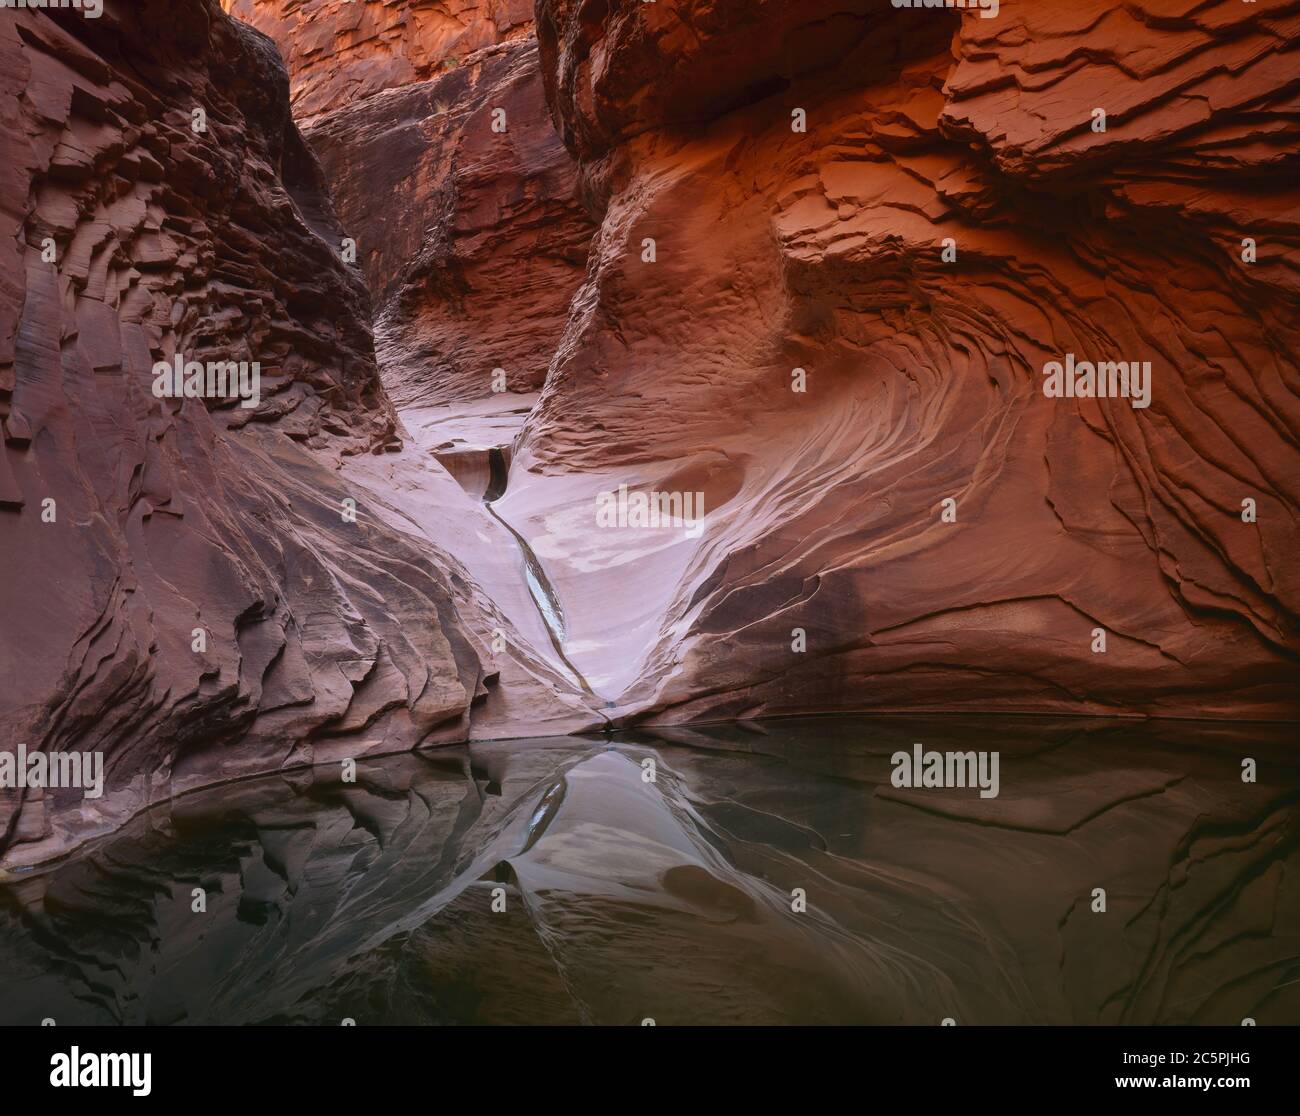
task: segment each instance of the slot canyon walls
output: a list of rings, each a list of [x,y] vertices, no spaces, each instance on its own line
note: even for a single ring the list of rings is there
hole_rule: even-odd
[[[295,5],[277,0],[228,0],[229,11],[275,36],[293,74],[295,112],[326,173],[332,195],[375,298],[376,343],[390,393],[400,406],[443,404],[492,395],[492,370],[501,366],[511,395],[538,391],[564,326],[569,300],[582,279],[594,226],[576,196],[577,168],[551,124],[532,24],[532,3],[433,0],[341,5],[323,0]],[[494,131],[493,110],[505,114]]]
[[[1295,718],[1296,708],[1297,396],[1297,4],[1005,3],[997,16],[866,3],[590,3],[538,0],[538,35],[549,100],[602,227],[541,397],[517,441],[503,512],[542,554],[567,610],[574,664],[622,709],[669,722],[841,708],[1005,710]],[[585,531],[594,498],[625,483],[633,491],[704,493],[702,532]],[[1044,366],[1072,362],[1150,362],[1150,400],[1048,397]]]
[[[461,59],[494,44],[527,38],[533,25],[533,0],[243,0],[222,0],[225,11],[271,37],[279,47],[290,76],[290,98],[295,117],[302,121],[387,89],[425,81],[455,68]]]
[[[1297,719],[1298,271],[1299,3],[1003,3],[996,17],[868,0],[661,0],[336,3],[308,0],[107,0],[104,13],[1,11],[0,392],[1,728],[14,748],[104,753],[106,793],[0,789],[0,857],[37,861],[175,791],[266,770],[452,740],[578,731],[613,721],[678,722],[855,709]],[[175,357],[261,362],[257,407],[155,397],[151,367]],[[1045,366],[1149,361],[1148,399],[1049,396]],[[659,496],[703,515],[655,528],[601,509]]]
[[[996,16],[868,3],[541,3],[537,7],[541,81],[596,232],[580,287],[561,281],[587,231],[566,205],[562,163],[531,108],[519,112],[494,78],[506,61],[484,50],[466,76],[381,95],[310,128],[347,225],[366,231],[381,365],[390,391],[407,408],[482,395],[489,366],[506,370],[512,392],[543,389],[522,427],[435,423],[425,442],[450,468],[494,439],[511,468],[494,512],[527,542],[545,569],[567,660],[612,716],[672,721],[856,708],[1293,718],[1296,714],[1296,200],[1297,5],[1063,3],[1003,6]],[[1150,368],[1144,399],[1050,397],[1044,369],[1077,362]],[[698,531],[597,523],[600,500],[624,489],[634,497],[702,500]],[[371,186],[390,183],[402,203],[395,219],[373,205]],[[567,254],[538,243],[547,222]],[[501,107],[510,127],[494,135],[489,110]],[[526,42],[506,47],[531,66]]]
[[[338,461],[394,451],[400,444],[396,417],[376,373],[365,283],[338,258],[341,235],[316,165],[290,117],[287,75],[272,43],[205,0],[108,4],[98,20],[74,11],[0,13],[4,82],[0,390],[4,443],[0,466],[1,726],[9,755],[99,753],[104,761],[102,797],[8,781],[0,796],[0,843],[7,864],[39,860],[175,791],[255,772],[466,737],[472,704],[484,701],[498,676],[485,645],[496,621],[448,555],[384,524],[385,511],[340,481]],[[155,396],[153,364],[177,356],[186,361],[257,361],[262,369],[259,405]]]

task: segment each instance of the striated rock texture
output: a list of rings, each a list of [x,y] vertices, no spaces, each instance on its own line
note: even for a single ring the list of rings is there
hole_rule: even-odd
[[[0,72],[6,85],[0,127],[0,412],[5,440],[0,462],[0,585],[0,730],[6,751],[103,752],[104,796],[29,786],[0,790],[0,853],[9,864],[39,860],[171,793],[243,774],[466,737],[471,707],[503,671],[485,647],[500,617],[452,556],[391,523],[397,514],[338,475],[338,462],[398,448],[395,416],[376,374],[365,285],[338,261],[340,237],[318,170],[289,116],[287,76],[272,44],[206,0],[109,5],[98,21],[73,12],[6,12],[0,22]],[[186,359],[260,361],[260,404],[250,409],[226,400],[155,398],[152,365],[180,354]],[[531,701],[529,723],[548,717],[544,692]]]
[[[669,2],[538,0],[537,30],[550,105],[601,226],[542,394],[514,446],[506,494],[494,506],[542,559],[561,609],[568,656],[616,718],[706,719],[846,708],[1009,710],[1296,719],[1300,526],[1297,121],[1300,13],[1293,3],[1047,3],[1003,6],[998,17],[853,0]],[[1067,361],[1151,363],[1149,407],[1128,398],[1049,398],[1044,366]],[[695,530],[596,525],[597,501],[625,484],[631,494],[702,494],[706,514]]]
[[[320,159],[334,203],[375,300],[376,349],[390,394],[399,407],[438,407],[491,396],[503,384],[512,395],[539,391],[564,327],[570,300],[583,279],[594,225],[577,195],[577,166],[556,134],[547,108],[529,2],[430,3],[412,0],[351,6],[290,0],[224,0],[228,10],[274,37],[290,70],[295,110],[310,145]],[[439,458],[451,465],[468,457],[481,473],[489,446],[466,429],[454,429]]]
[[[0,224],[0,550],[1,726],[7,745],[107,755],[105,797],[32,789],[0,791],[0,856],[36,861],[170,793],[253,772],[461,739],[572,731],[618,721],[678,722],[859,709],[1300,719],[1298,604],[1300,195],[1297,179],[1300,13],[1293,3],[1054,1],[980,12],[896,7],[879,0],[537,0],[535,33],[522,4],[227,2],[281,46],[204,0],[143,0],[88,21],[74,11],[6,11],[0,23]],[[261,362],[258,406],[152,395],[153,362],[174,357]],[[1081,361],[1151,367],[1139,400],[1047,395],[1047,368]],[[665,499],[689,521],[665,527],[604,515],[607,496]]]
[[[497,684],[492,701],[477,709],[468,733],[478,739],[602,725],[599,701],[567,658],[555,620],[557,606],[541,562],[484,500],[500,491],[513,439],[537,397],[568,317],[569,301],[583,280],[594,224],[577,196],[577,167],[550,122],[535,39],[526,34],[450,61],[436,52],[452,48],[434,38],[424,44],[431,80],[402,85],[373,44],[349,52],[349,66],[374,69],[354,101],[312,118],[303,133],[320,160],[339,218],[356,246],[356,262],[373,294],[376,352],[388,392],[400,409],[405,452],[348,458],[341,469],[346,482],[388,507],[388,525],[453,558],[470,609],[488,635]],[[334,72],[310,65],[289,25],[290,5],[261,5],[284,15],[265,25],[276,34],[303,98]],[[462,19],[481,27],[499,8],[486,3],[478,14],[463,10]],[[414,19],[421,5],[406,5]]]
[[[584,278],[594,223],[578,196],[577,166],[556,133],[546,102],[535,38],[524,35],[442,64],[431,39],[425,59],[433,79],[404,85],[372,45],[348,53],[349,65],[372,70],[355,101],[312,117],[303,133],[319,158],[341,221],[356,245],[356,262],[373,294],[376,352],[388,392],[399,408],[406,449],[399,453],[350,458],[343,466],[344,480],[392,508],[389,524],[454,557],[473,610],[491,634],[492,663],[500,678],[494,699],[476,711],[469,733],[477,739],[602,725],[604,705],[570,661],[563,643],[560,608],[542,561],[495,512],[489,500],[500,495],[514,438],[537,397],[568,318],[570,300]],[[291,5],[260,5],[283,15],[263,25],[277,35],[300,92],[299,114],[334,71],[311,66],[289,26]],[[482,24],[497,8],[462,18]]]
[[[270,36],[279,46],[291,76],[291,99],[296,117],[303,119],[334,109],[384,89],[428,79],[455,66],[464,57],[487,46],[528,34],[532,24],[532,0],[267,0],[221,0],[226,11]]]
[[[567,319],[569,301],[583,279],[594,226],[578,199],[576,166],[555,133],[546,105],[534,38],[484,50],[439,79],[385,92],[315,120],[305,135],[320,159],[341,219],[357,243],[358,257],[376,300],[376,348],[390,394],[399,407],[436,405],[491,395],[495,368],[511,393],[539,390]]]

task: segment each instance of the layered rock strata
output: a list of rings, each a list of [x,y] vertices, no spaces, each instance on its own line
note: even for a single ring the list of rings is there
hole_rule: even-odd
[[[448,61],[436,39],[407,49],[432,80],[411,82],[387,70],[375,44],[358,45],[348,64],[361,68],[369,50],[380,89],[308,120],[303,133],[320,160],[334,203],[355,247],[356,262],[373,294],[376,351],[387,389],[400,411],[406,451],[344,462],[346,479],[400,510],[393,524],[454,555],[480,604],[488,601],[496,611],[491,643],[501,672],[496,701],[477,711],[469,732],[477,738],[593,724],[592,709],[603,705],[571,663],[563,646],[562,613],[540,558],[490,504],[503,494],[514,438],[536,400],[585,270],[594,225],[579,198],[577,168],[555,131],[547,108],[535,39],[526,34]],[[283,22],[266,24],[279,38],[301,96],[309,101],[329,74],[304,62],[295,36]],[[486,5],[469,22],[488,20],[493,9]],[[330,24],[342,42],[347,38],[339,24]]]
[[[309,129],[377,296],[380,360],[414,443],[482,493],[495,450],[510,467],[492,511],[531,548],[548,582],[564,655],[614,717],[680,720],[851,708],[1004,710],[1295,718],[1297,524],[1294,122],[1296,14],[1289,5],[1143,8],[1104,2],[965,12],[857,2],[589,4],[544,0],[536,6],[542,78],[559,134],[581,168],[579,195],[599,225],[581,287],[569,294],[587,228],[573,216],[565,163],[537,130],[493,132],[490,112],[533,81],[524,43],[491,48],[471,68],[344,108]],[[1056,366],[1133,367],[1135,398],[1053,397],[1044,371]],[[601,522],[601,502],[628,498],[705,508],[703,522],[670,531]],[[490,368],[509,375],[509,399],[480,403]],[[402,201],[393,212],[372,205],[374,183]]]
[[[341,236],[316,164],[289,116],[287,76],[271,42],[202,0],[108,5],[99,20],[69,11],[6,11],[0,22],[0,72],[5,73],[0,250],[0,410],[5,441],[0,460],[1,727],[10,755],[101,755],[103,795],[11,778],[0,794],[0,843],[9,864],[41,859],[173,792],[249,773],[466,737],[472,705],[484,704],[503,671],[550,678],[550,667],[498,663],[489,642],[502,620],[452,556],[388,522],[396,513],[337,474],[339,462],[398,449],[397,421],[376,372],[365,283],[340,261]],[[261,368],[256,398],[158,397],[154,364],[179,358],[184,362],[242,362]],[[528,719],[547,718],[555,687],[542,683]]]
[[[393,89],[316,119],[304,134],[320,158],[342,221],[357,243],[358,259],[376,301],[376,349],[390,394],[400,408],[440,406],[502,392],[525,393],[539,391],[566,322],[570,300],[583,279],[594,226],[578,199],[576,166],[557,137],[546,107],[535,40],[531,38],[484,50],[436,80]]]
[[[303,119],[338,108],[385,89],[424,80],[455,68],[465,57],[488,46],[527,35],[532,28],[532,0],[266,0],[222,0],[226,11],[271,37],[279,46],[291,76],[291,99],[296,117]]]
[[[1293,3],[1004,5],[996,15],[848,0],[538,1],[535,40],[518,3],[230,4],[277,37],[282,51],[205,0],[109,5],[100,20],[70,10],[5,12],[0,24],[4,193],[0,198],[0,552],[4,557],[1,728],[35,751],[104,753],[109,792],[99,800],[29,787],[0,796],[5,856],[36,860],[170,792],[255,771],[460,738],[815,711],[923,709],[1296,719],[1299,276],[1295,106],[1300,13]],[[154,396],[155,361],[257,361],[257,403]],[[1110,370],[1110,391],[1076,391],[1083,368]],[[651,500],[678,518],[657,527],[639,517]],[[289,117],[291,85],[310,148]]]
[[[997,17],[869,3],[583,3],[539,0],[538,35],[551,107],[602,225],[540,399],[517,441],[501,512],[543,557],[564,609],[572,661],[621,715],[671,721],[852,708],[1009,710],[1263,718],[1297,716],[1297,497],[1300,493],[1296,177],[1297,11],[1293,4],[1121,5],[1115,3],[1004,5]],[[627,485],[627,498],[699,496],[704,520],[658,531],[628,523],[597,530],[600,501]],[[1125,361],[1135,374],[1131,397],[1052,397],[1045,369]],[[1149,362],[1145,401],[1135,376]]]

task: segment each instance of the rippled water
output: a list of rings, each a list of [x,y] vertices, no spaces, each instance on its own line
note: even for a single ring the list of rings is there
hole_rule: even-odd
[[[121,1023],[588,1023],[617,1024],[956,1023],[1300,1023],[1300,768],[1291,728],[995,719],[977,721],[822,718],[590,739],[540,739],[446,749],[361,763],[353,785],[334,766],[244,782],[179,800],[47,871],[8,875],[0,885],[0,1023]],[[999,750],[1001,795],[982,800],[974,790],[893,788],[889,755],[917,742],[929,748]],[[1258,782],[1242,783],[1244,757],[1257,761]],[[193,912],[193,889],[206,890],[206,912]],[[1106,912],[1094,912],[1093,888],[1106,890]]]

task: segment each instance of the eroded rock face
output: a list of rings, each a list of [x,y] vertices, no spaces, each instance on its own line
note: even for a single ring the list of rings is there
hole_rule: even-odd
[[[667,3],[538,1],[538,34],[553,111],[603,222],[544,390],[517,443],[501,512],[543,557],[564,610],[569,657],[618,715],[678,720],[845,708],[1015,710],[1294,718],[1297,714],[1298,375],[1297,371],[1296,17],[1285,5],[1006,5],[997,17],[869,3]],[[598,499],[624,485],[635,494],[702,494],[706,516],[696,530],[595,527]],[[1049,398],[1044,367],[1078,361],[1150,363],[1149,398]]]
[[[3,560],[0,729],[31,749],[103,751],[108,791],[101,800],[30,789],[0,799],[6,861],[36,861],[172,792],[252,772],[458,739],[574,731],[611,721],[681,721],[854,708],[1297,718],[1298,243],[1295,15],[1284,5],[1015,5],[995,16],[855,1],[539,2],[535,41],[522,4],[228,2],[279,40],[288,75],[268,38],[227,18],[212,0],[172,6],[153,0],[85,21],[77,12],[7,12],[1,24],[0,195],[0,551]],[[175,356],[260,361],[262,393],[255,408],[152,395],[153,362]],[[1128,399],[1049,395],[1047,370],[1080,362],[1145,369]],[[648,528],[607,509],[658,493],[689,522]]]
[[[394,514],[336,472],[338,462],[395,449],[395,416],[376,374],[365,285],[337,257],[340,236],[315,163],[289,117],[286,74],[270,41],[224,16],[215,3],[150,0],[84,19],[76,12],[6,12],[0,23],[0,73],[4,74],[0,259],[0,467],[1,728],[7,751],[101,752],[105,760],[103,796],[30,787],[0,791],[0,844],[7,864],[40,860],[176,791],[253,772],[465,738],[471,708],[498,673],[485,646],[496,620],[451,556],[386,524]],[[154,396],[153,364],[178,354],[190,360],[260,361],[260,405]]]
[[[556,134],[545,98],[530,5],[516,0],[460,4],[411,0],[353,6],[285,0],[226,0],[227,9],[273,36],[290,70],[296,114],[325,172],[334,205],[356,248],[357,261],[373,294],[377,353],[390,394],[400,408],[435,406],[484,398],[500,388],[525,395],[539,390],[564,327],[570,300],[582,280],[595,226],[577,194],[577,166]],[[487,448],[455,437],[444,455],[484,454]]]
[[[470,611],[486,635],[497,682],[491,699],[475,712],[468,734],[478,739],[603,726],[603,703],[572,665],[564,648],[562,610],[548,581],[544,561],[498,516],[490,502],[502,493],[514,438],[536,400],[585,272],[594,223],[578,196],[577,166],[556,134],[546,103],[535,39],[529,36],[485,47],[446,66],[429,53],[431,80],[407,84],[380,65],[371,76],[377,84],[398,83],[312,118],[303,133],[321,161],[340,218],[356,246],[356,260],[374,296],[376,351],[387,389],[401,411],[404,452],[348,459],[343,468],[344,480],[390,505],[389,524],[453,556]],[[318,80],[285,22],[279,21],[280,42],[298,83]]]
[[[358,258],[376,300],[376,349],[389,391],[399,407],[436,405],[488,396],[503,383],[512,393],[539,391],[567,319],[570,299],[583,280],[594,225],[578,198],[576,166],[554,132],[545,101],[534,38],[487,49],[438,79],[384,92],[316,120],[304,134],[320,158],[342,221],[357,242]]]
[[[365,0],[349,3],[338,0],[221,0],[226,11],[269,35],[279,46],[291,75],[291,96],[295,114],[302,119],[343,106],[381,90],[428,79],[457,65],[462,58],[492,44],[527,35],[532,25],[532,0]]]
[[[313,117],[303,133],[320,159],[340,219],[356,247],[356,263],[372,291],[377,355],[386,387],[400,410],[405,451],[349,458],[341,467],[345,482],[386,505],[385,522],[448,558],[464,612],[483,635],[495,680],[491,698],[476,709],[467,734],[476,739],[571,731],[603,725],[602,704],[567,660],[543,564],[493,511],[486,499],[500,494],[513,440],[537,397],[567,319],[570,299],[583,279],[594,224],[577,195],[577,166],[556,135],[545,100],[535,41],[529,35],[485,47],[465,57],[439,57],[432,39],[424,58],[434,79],[411,83],[379,62],[355,101]],[[272,29],[301,88],[323,78],[300,49],[286,5]],[[363,69],[367,55],[359,49],[348,64]]]

